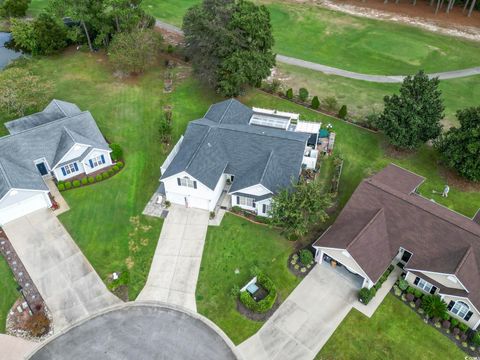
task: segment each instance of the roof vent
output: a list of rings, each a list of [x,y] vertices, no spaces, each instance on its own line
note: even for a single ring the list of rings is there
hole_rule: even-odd
[[[208,147],[212,147],[211,143],[207,143]]]

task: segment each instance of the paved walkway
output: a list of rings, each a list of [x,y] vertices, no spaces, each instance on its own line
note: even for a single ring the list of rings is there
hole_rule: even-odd
[[[329,267],[317,265],[297,287],[274,314],[256,334],[238,346],[245,359],[266,360],[312,360],[330,337],[357,300],[358,288],[351,282]]]
[[[38,344],[33,342],[27,341],[20,338],[3,334],[0,334],[0,360],[17,360],[24,359],[26,355],[30,353]]]
[[[137,298],[138,301],[159,301],[184,307],[196,313],[195,293],[209,218],[209,212],[204,210],[189,208],[172,204],[163,225],[148,278],[144,288]]]
[[[329,66],[308,61],[278,54],[276,60],[279,62],[296,66],[332,75],[353,79],[379,83],[401,83],[406,75],[391,76],[387,75],[380,75],[364,74],[345,70]],[[466,77],[472,76],[480,74],[480,66],[477,67],[452,71],[428,74],[432,77],[437,77],[442,80]],[[183,35],[182,30],[174,25],[168,24],[160,20],[156,20],[156,27],[160,28],[178,35]]]
[[[43,209],[6,224],[4,229],[10,241],[38,289],[53,316],[54,331],[57,332],[67,327],[73,323],[102,309],[120,302],[106,287],[66,230],[50,209]]]

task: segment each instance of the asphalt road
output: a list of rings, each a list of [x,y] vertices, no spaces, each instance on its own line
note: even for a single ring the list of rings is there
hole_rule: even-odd
[[[405,75],[392,76],[388,75],[380,75],[364,74],[345,70],[296,58],[278,54],[276,58],[277,62],[283,63],[300,67],[324,73],[326,74],[339,76],[352,79],[378,83],[399,83],[403,81]],[[442,80],[466,77],[472,76],[480,74],[480,66],[477,67],[459,70],[429,74],[430,77],[437,77]],[[163,29],[176,34],[183,35],[183,33],[181,29],[175,26],[156,19],[156,27]]]

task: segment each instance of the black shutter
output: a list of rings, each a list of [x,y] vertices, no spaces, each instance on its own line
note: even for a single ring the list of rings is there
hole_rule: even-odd
[[[194,181],[193,182],[194,189],[197,189],[197,183],[198,182]]]
[[[253,201],[253,202],[253,206],[255,209],[256,205],[255,201]]]
[[[468,321],[470,319],[473,314],[473,312],[471,311],[469,311],[464,318],[465,321]]]
[[[240,204],[240,198],[241,197],[237,196],[237,204]]]
[[[178,187],[179,186],[181,186],[181,182],[180,178],[177,178]]]
[[[435,294],[435,293],[437,289],[435,286],[432,286],[431,291],[430,289],[430,294]]]
[[[419,277],[416,277],[414,281],[414,285],[417,285],[419,283],[420,279]]]
[[[450,301],[450,302],[447,307],[447,310],[450,311],[453,307],[455,305],[455,301]]]
[[[266,211],[266,204],[263,204],[262,207],[263,212],[265,215]]]

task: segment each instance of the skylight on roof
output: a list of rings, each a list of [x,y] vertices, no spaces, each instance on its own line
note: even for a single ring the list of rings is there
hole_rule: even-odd
[[[290,122],[290,118],[275,116],[264,114],[260,114],[254,113],[250,120],[250,125],[254,125],[274,128],[286,130],[289,126]]]

